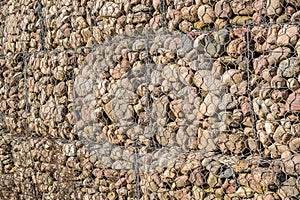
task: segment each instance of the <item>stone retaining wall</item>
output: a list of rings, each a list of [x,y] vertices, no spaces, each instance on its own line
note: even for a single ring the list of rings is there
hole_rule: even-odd
[[[60,1],[40,0],[8,0],[0,2],[0,192],[0,199],[206,199],[298,199],[300,195],[300,28],[300,4],[298,0],[187,0],[78,1],[64,0]]]

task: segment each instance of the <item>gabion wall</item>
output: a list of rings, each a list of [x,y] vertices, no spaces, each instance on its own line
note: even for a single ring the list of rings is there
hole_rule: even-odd
[[[62,0],[58,1],[42,0],[5,0],[0,2],[0,190],[0,199],[141,199],[145,200],[156,199],[224,199],[287,200],[300,199],[300,0],[118,0],[112,1]]]

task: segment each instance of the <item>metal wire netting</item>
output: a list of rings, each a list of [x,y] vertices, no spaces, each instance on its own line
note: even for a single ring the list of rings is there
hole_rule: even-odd
[[[300,3],[296,0],[172,1],[63,1],[0,1],[1,56],[0,63],[0,138],[0,199],[7,199],[298,199],[300,194],[299,84],[300,48]]]

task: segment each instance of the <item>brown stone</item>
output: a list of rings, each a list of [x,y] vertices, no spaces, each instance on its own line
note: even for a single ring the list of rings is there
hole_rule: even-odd
[[[272,100],[273,98],[275,102],[277,102],[282,101],[287,99],[289,95],[289,91],[287,90],[273,90],[271,94]]]
[[[235,58],[236,58],[246,51],[246,47],[247,43],[243,40],[241,39],[238,39],[231,41],[227,47],[227,53],[231,56]]]
[[[66,86],[65,82],[61,82],[55,86],[54,85],[54,90],[53,88],[54,95],[59,96],[59,97],[65,95],[66,91]]]
[[[285,144],[289,141],[291,137],[291,133],[290,133],[286,130],[285,129],[283,126],[278,126],[275,131],[273,135],[273,137],[274,141],[280,144]]]
[[[245,198],[249,198],[253,197],[254,193],[254,192],[251,188],[247,187],[239,187],[236,192],[236,196],[237,195],[240,197]]]
[[[234,18],[229,20],[230,24],[234,25],[243,26],[251,23],[252,19],[252,17],[248,16],[235,16]]]
[[[100,10],[99,14],[100,14],[101,17],[112,17],[116,18],[120,16],[121,15],[121,11],[118,4],[111,2],[106,2]]]
[[[278,75],[274,76],[271,80],[271,86],[272,88],[276,88],[280,89],[286,86],[286,82],[285,79]]]
[[[214,115],[218,111],[218,107],[221,102],[221,98],[219,96],[209,93],[205,98],[203,103],[200,106],[200,111],[203,115],[210,116]]]
[[[300,87],[300,85],[297,79],[293,78],[291,78],[287,80],[287,86],[290,90],[295,91],[299,89]]]
[[[296,138],[292,139],[289,143],[289,146],[290,150],[296,153],[300,153],[300,138]]]
[[[207,130],[203,130],[199,129],[198,131],[199,143],[198,148],[201,150],[205,150],[206,152],[215,151],[217,148],[216,144],[214,139],[215,139],[213,135]]]

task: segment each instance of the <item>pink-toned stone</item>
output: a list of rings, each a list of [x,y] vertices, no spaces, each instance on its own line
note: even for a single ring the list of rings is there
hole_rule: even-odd
[[[287,99],[286,104],[286,108],[288,111],[295,112],[300,111],[300,89],[297,90],[291,94],[289,96]]]
[[[158,11],[159,11],[160,7],[160,0],[153,0],[152,3],[153,8]]]
[[[191,22],[196,22],[198,20],[197,9],[198,11],[198,6],[192,5],[194,6],[186,7],[182,8],[181,12],[182,14],[182,18]]]
[[[206,24],[213,23],[216,17],[213,8],[208,5],[203,5],[198,8],[198,16],[200,21]]]
[[[285,172],[290,175],[297,176],[299,176],[300,172],[300,154],[296,154],[296,155],[289,157],[283,161],[284,167],[284,172]]]
[[[193,24],[190,22],[185,20],[183,21],[179,24],[179,28],[182,32],[186,33],[191,31],[193,28]]]
[[[285,9],[285,14],[290,16],[296,12],[295,8],[291,6],[287,6]]]
[[[189,184],[188,180],[188,176],[184,175],[182,176],[180,176],[175,179],[175,183],[177,187],[183,187],[187,185],[188,184]]]
[[[115,184],[115,185],[118,189],[122,184],[123,186],[123,183],[126,183],[126,178],[124,177],[122,178],[120,178]]]
[[[170,7],[168,8],[167,17],[168,19],[172,19],[178,21],[180,21],[182,18],[181,12],[175,9],[171,9]]]
[[[34,88],[35,82],[33,77],[29,77],[27,81],[27,86],[29,91],[32,92],[34,91]]]
[[[204,175],[202,174],[200,169],[196,169],[190,174],[189,179],[189,181],[193,184],[197,186],[200,186],[204,184],[205,182],[203,177]]]
[[[159,28],[160,28],[160,27],[162,24],[162,19],[161,15],[156,15],[158,16],[154,16],[150,21],[150,26],[155,30]]]
[[[234,180],[226,179],[223,185],[222,184],[222,188],[226,189],[225,190],[225,193],[228,194],[234,194],[236,190],[235,187],[236,189],[236,184]]]
[[[263,10],[264,7],[265,9],[265,1],[263,0],[255,0],[252,4],[254,10],[258,12]]]
[[[252,6],[252,1],[248,0],[232,0],[231,2],[231,6],[234,14],[239,15],[245,15],[249,16],[253,14],[254,12],[254,10]]]
[[[283,6],[284,0],[268,0],[267,3],[266,8],[267,6],[266,10],[267,8],[267,14],[268,16],[272,16],[276,15],[276,16],[280,15],[283,9]]]
[[[230,4],[227,0],[220,0],[222,1],[218,1],[215,5],[215,13],[216,17],[221,18],[230,18],[232,14],[232,10]]]
[[[266,41],[267,43],[271,44],[275,44],[277,39],[279,30],[280,30],[280,26],[276,25],[273,26],[268,29],[268,31]]]
[[[268,66],[268,64],[267,57],[265,56],[261,56],[259,57],[254,59],[253,62],[254,73],[256,74],[260,74],[260,72]]]
[[[263,19],[263,17],[261,13],[261,11],[259,12],[255,12],[252,17],[253,21],[257,23],[261,23]]]
[[[277,41],[277,45],[282,46],[286,46],[295,45],[297,42],[300,34],[299,31],[299,26],[297,25],[286,25],[281,29],[279,30],[278,35]]]
[[[291,53],[291,49],[287,47],[279,47],[275,49],[270,51],[270,53],[268,57],[267,56],[267,60],[270,66],[271,65],[278,64],[283,60],[287,58],[288,58],[289,54]]]
[[[238,27],[238,28],[233,29],[233,32],[234,36],[235,36],[241,39],[246,40],[247,38],[247,28]]]

